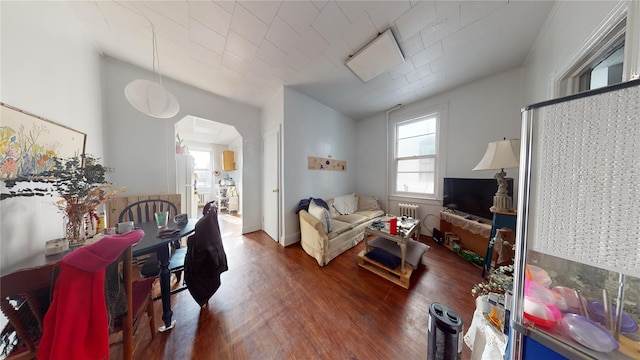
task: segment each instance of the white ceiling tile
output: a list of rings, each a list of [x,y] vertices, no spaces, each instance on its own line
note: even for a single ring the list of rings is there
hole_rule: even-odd
[[[288,65],[299,73],[312,73],[312,69],[310,67],[311,59],[295,48],[294,50],[287,55],[285,62]]]
[[[273,22],[266,35],[266,39],[279,48],[284,51],[288,53],[294,49],[295,45],[301,42],[301,38],[299,34],[283,20],[279,17],[276,17]]]
[[[155,27],[155,31],[158,36],[162,36],[175,42],[181,44],[186,44],[189,40],[189,31],[188,26],[184,26],[181,24],[177,23],[154,11],[146,10],[145,15],[153,25]]]
[[[277,67],[281,65],[285,62],[287,54],[273,44],[268,41],[263,41],[256,55],[256,57],[273,66]]]
[[[409,58],[416,54],[425,49],[425,47],[421,37],[418,33],[408,39],[405,39],[401,41],[398,41],[399,46],[405,58]]]
[[[226,67],[235,71],[242,74],[246,70],[251,68],[251,64],[240,56],[228,51],[223,54],[221,62],[221,66]]]
[[[313,58],[322,54],[328,46],[328,44],[313,28],[309,26],[301,33],[300,41],[295,45],[299,49],[309,57]]]
[[[410,12],[407,12],[398,18],[395,22],[399,32],[398,37],[401,39],[409,38],[417,33],[427,24],[434,22],[436,19],[436,14],[434,2],[420,2],[412,8]]]
[[[421,88],[422,88],[422,83],[421,85],[420,81],[415,81],[413,82],[407,83],[407,85],[406,85],[401,89],[403,93],[408,94],[418,90]]]
[[[191,20],[189,31],[190,33],[190,40],[194,43],[198,44],[205,47],[210,50],[219,54],[222,54],[225,48],[226,42],[226,38],[195,20]]]
[[[337,4],[349,21],[353,23],[356,19],[365,14],[365,10],[373,4],[373,1],[338,1]]]
[[[329,43],[343,36],[350,23],[335,3],[331,1],[321,12],[312,23],[312,27]]]
[[[285,85],[296,84],[299,73],[296,70],[285,64],[284,64],[274,70],[274,75],[278,78],[282,80]]]
[[[241,4],[244,7],[261,20],[266,24],[271,24],[280,6],[281,1],[242,1]]]
[[[170,39],[165,38],[161,36],[157,36],[157,48],[158,56],[163,61],[170,57],[182,61],[188,61],[189,57],[189,42],[176,43]]]
[[[504,0],[500,1],[488,1],[476,2],[470,1],[466,2],[462,2],[460,6],[460,26],[463,27],[468,25],[480,19],[484,18],[498,9],[505,6],[509,3],[509,0]]]
[[[420,82],[422,87],[425,88],[440,81],[445,77],[445,73],[443,72],[438,72],[426,76],[420,79],[419,82]]]
[[[419,68],[428,63],[443,56],[443,50],[441,42],[438,42],[428,47],[424,50],[416,54],[412,57],[412,61],[416,68]]]
[[[138,29],[142,27],[146,28],[150,27],[149,22],[142,14],[141,12],[136,12],[116,2],[98,2],[97,5],[104,16],[106,21],[110,25],[116,25],[131,29]]]
[[[329,1],[327,0],[311,0],[311,3],[320,11],[322,11]]]
[[[439,16],[437,20],[429,24],[421,30],[420,34],[425,45],[428,46],[437,42],[451,35],[455,32],[459,30],[459,12],[457,7],[453,7],[451,11]]]
[[[415,70],[416,69],[412,61],[409,58],[408,62],[407,60],[403,63],[390,70],[389,73],[392,78],[395,79]]]
[[[230,31],[227,41],[225,49],[226,50],[238,56],[244,60],[250,62],[255,56],[257,52],[258,47],[240,36],[234,32]]]
[[[83,2],[76,1],[68,3],[78,17],[83,20],[93,24],[95,26],[105,28],[109,27],[104,16],[100,10],[95,2],[91,2],[87,1]]]
[[[342,39],[338,39],[330,43],[323,53],[326,58],[330,61],[336,65],[343,65],[349,55],[354,53],[354,49],[353,49]]]
[[[223,0],[221,1],[213,1],[213,3],[214,3],[222,8],[226,11],[231,14],[233,14],[234,11],[236,6],[236,2],[235,1]]]
[[[299,34],[303,34],[311,25],[314,19],[319,15],[320,11],[310,2],[305,0],[306,1],[285,1],[282,3],[278,12],[278,16],[284,20],[290,26],[296,30]]]
[[[236,7],[232,17],[231,25],[231,29],[244,38],[256,45],[260,46],[268,30],[268,26],[257,17],[251,13],[240,4]]]
[[[227,36],[231,22],[232,14],[217,4],[209,2],[199,2],[190,2],[189,12],[192,19],[197,21],[212,30],[223,36]]]
[[[411,9],[410,1],[376,1],[373,5],[366,10],[379,33],[380,32],[384,32],[393,25],[393,22],[403,14]]]
[[[211,66],[216,66],[214,65],[219,64],[222,57],[221,54],[210,50],[209,48],[205,47],[194,42],[190,43],[190,57],[199,61],[206,62],[210,63]]]
[[[378,32],[368,16],[366,15],[361,16],[354,20],[347,28],[344,37],[345,41],[356,51],[360,49],[376,38],[378,36]]]
[[[498,34],[498,30],[495,23],[485,20],[480,20],[469,25],[463,28],[442,40],[442,45],[444,53],[449,53],[455,50],[481,40],[497,36]]]
[[[405,76],[410,84],[411,83],[416,82],[425,77],[432,74],[433,73],[430,66],[428,65],[424,65],[424,66],[417,68],[414,70],[406,74],[405,75]]]
[[[156,1],[151,3],[147,2],[139,2],[143,9],[147,9],[165,17],[165,18],[178,24],[184,27],[188,27],[189,17],[189,4],[185,1]],[[144,10],[145,14],[148,11]],[[147,4],[151,5],[153,6],[147,6]]]

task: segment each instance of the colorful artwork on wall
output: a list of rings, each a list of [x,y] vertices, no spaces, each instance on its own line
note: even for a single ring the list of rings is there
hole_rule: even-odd
[[[337,160],[330,158],[325,158],[309,156],[308,159],[308,169],[313,170],[343,171],[347,171],[347,164],[346,160]]]
[[[0,103],[0,146],[0,180],[13,179],[17,177],[40,173],[50,168],[53,164],[53,157],[59,157],[66,158],[84,154],[86,134],[26,112],[8,105]]]

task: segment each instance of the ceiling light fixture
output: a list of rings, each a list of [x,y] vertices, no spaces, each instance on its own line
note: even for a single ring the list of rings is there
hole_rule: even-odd
[[[125,96],[131,105],[139,111],[147,115],[158,118],[170,118],[176,115],[179,110],[179,104],[175,96],[168,91],[162,84],[162,77],[160,73],[160,66],[155,29],[152,25],[153,69],[154,81],[142,79],[137,79],[131,82],[125,87],[124,92]],[[158,71],[156,73],[156,62]]]
[[[346,60],[345,65],[357,76],[365,83],[387,71],[405,62],[403,55],[390,28],[377,37],[356,53],[352,55]]]

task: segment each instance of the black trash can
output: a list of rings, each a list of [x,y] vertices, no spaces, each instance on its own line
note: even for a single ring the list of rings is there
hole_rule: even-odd
[[[438,303],[433,303],[430,307],[429,311],[428,334],[428,360],[461,360],[463,332],[463,321],[454,311]]]

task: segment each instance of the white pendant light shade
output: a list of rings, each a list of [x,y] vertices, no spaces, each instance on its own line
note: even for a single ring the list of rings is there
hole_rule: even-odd
[[[139,111],[150,116],[158,118],[170,118],[176,115],[179,110],[179,104],[176,98],[165,88],[156,82],[140,79],[136,79],[127,85],[124,90],[125,96],[131,105]]]

